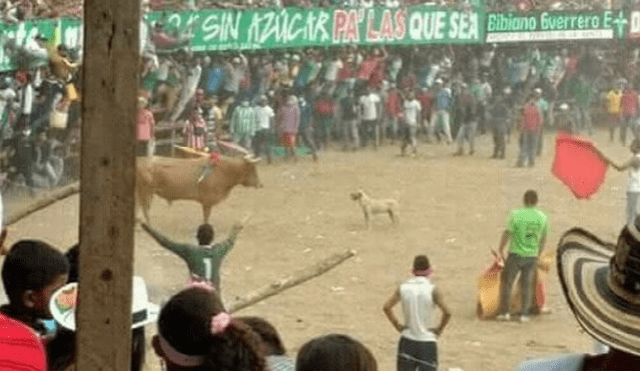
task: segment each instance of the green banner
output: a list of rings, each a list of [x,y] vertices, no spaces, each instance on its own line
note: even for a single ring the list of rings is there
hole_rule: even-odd
[[[627,28],[627,17],[623,11],[604,10],[606,11],[580,12],[546,12],[522,14],[518,13],[487,13],[486,34],[486,42],[492,43],[509,42],[544,41],[615,39],[621,39],[626,36]]]
[[[250,50],[307,47],[324,47],[348,45],[377,45],[468,44],[483,43],[485,20],[483,11],[461,11],[429,6],[418,6],[406,8],[377,8],[355,9],[320,8],[311,9],[291,8],[278,9],[234,10],[165,11],[153,12],[145,16],[148,32],[160,21],[169,33],[188,37],[192,51]],[[19,24],[0,23],[4,44],[0,51],[0,72],[17,68],[8,46],[7,40],[14,40],[17,46],[27,47],[38,34],[51,39],[57,27],[60,31],[60,41],[72,49],[82,45],[82,21],[77,19],[48,19],[23,22]]]
[[[204,10],[188,12],[157,12],[147,15],[146,20],[149,26],[161,21],[166,28],[183,33],[190,32],[192,36],[191,46],[194,51],[266,49],[305,47],[323,47],[355,44],[362,45],[379,45],[392,43],[396,45],[464,43],[480,43],[484,41],[484,18],[482,12],[461,11],[422,6],[406,8],[330,9],[332,8],[305,9],[293,8],[244,11],[224,10]]]

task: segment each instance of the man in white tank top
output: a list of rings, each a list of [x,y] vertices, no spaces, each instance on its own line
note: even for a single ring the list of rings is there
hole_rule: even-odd
[[[450,312],[444,303],[442,294],[429,279],[433,272],[428,259],[424,254],[415,257],[412,272],[415,276],[402,283],[390,299],[385,303],[383,310],[392,324],[401,334],[398,348],[397,371],[437,371],[437,338],[441,335],[451,316]],[[401,301],[405,324],[400,324],[393,311],[393,307]],[[440,308],[443,314],[437,327],[432,327],[436,305]]]

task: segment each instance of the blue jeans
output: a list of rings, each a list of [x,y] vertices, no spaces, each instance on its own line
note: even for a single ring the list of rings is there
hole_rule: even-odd
[[[518,273],[520,273],[520,284],[522,303],[521,302],[522,311],[522,315],[529,315],[532,304],[533,292],[532,287],[537,265],[538,257],[523,257],[509,252],[501,277],[500,298],[500,309],[499,314],[505,314],[510,313],[510,308],[512,288]]]
[[[397,371],[436,371],[438,363],[437,358],[437,344],[435,341],[421,342],[411,340],[401,336],[398,348],[397,367]]]
[[[461,125],[458,131],[456,140],[458,144],[459,151],[462,152],[464,143],[466,140],[469,144],[470,155],[474,152],[474,146],[476,134],[478,123],[474,121],[466,122]]]
[[[537,149],[537,142],[539,138],[539,132],[531,132],[523,131],[521,138],[520,149],[520,153],[518,159],[517,166],[520,167],[524,166],[525,161],[528,161],[528,166],[534,166]]]
[[[589,135],[592,135],[592,123],[589,108],[579,107],[578,106],[577,112],[579,125],[580,127],[580,131],[584,131],[586,130]]]
[[[635,125],[637,118],[634,116],[624,116],[621,118],[620,125],[620,140],[623,145],[626,145],[627,129],[630,129],[633,135],[637,138],[635,127],[637,126]]]

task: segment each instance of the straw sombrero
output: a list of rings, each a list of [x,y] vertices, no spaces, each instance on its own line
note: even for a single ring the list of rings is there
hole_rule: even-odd
[[[66,285],[57,290],[52,296],[49,307],[55,321],[68,330],[75,331],[76,327],[76,313],[78,289],[78,284],[74,282]],[[146,285],[144,279],[138,276],[134,276],[132,283],[132,329],[153,323],[157,320],[159,312],[159,306],[148,301],[148,297]]]
[[[624,226],[616,245],[604,242],[589,232],[578,228],[569,230],[560,240],[557,255],[558,272],[565,296],[577,320],[585,330],[599,341],[616,349],[640,356],[640,233],[635,225]]]

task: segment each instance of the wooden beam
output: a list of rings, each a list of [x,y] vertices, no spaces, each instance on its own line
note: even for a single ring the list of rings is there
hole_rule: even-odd
[[[232,313],[250,306],[277,294],[285,290],[300,284],[312,278],[320,275],[333,268],[356,254],[355,250],[349,250],[330,256],[330,257],[280,280],[250,293],[234,302],[227,310]]]
[[[79,182],[76,182],[51,192],[37,199],[33,202],[21,208],[7,217],[5,222],[6,226],[11,225],[28,216],[55,203],[73,195],[79,192],[80,189]]]
[[[77,314],[77,371],[122,371],[130,369],[131,339],[131,301],[134,235],[135,135],[134,130],[137,112],[140,6],[140,0],[84,0],[84,42],[81,156],[79,302]]]

